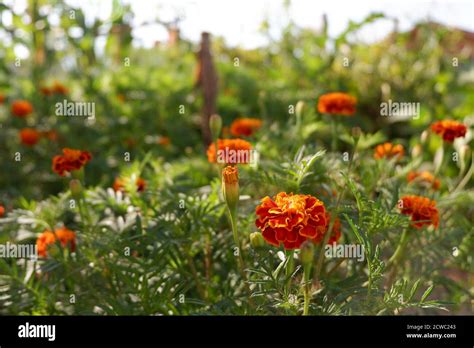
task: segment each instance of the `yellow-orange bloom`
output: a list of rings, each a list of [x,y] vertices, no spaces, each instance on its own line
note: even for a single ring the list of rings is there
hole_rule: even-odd
[[[38,238],[36,242],[37,250],[39,256],[43,257],[47,257],[47,251],[49,246],[56,243],[56,240],[58,240],[62,247],[68,247],[74,253],[76,246],[76,236],[74,232],[70,230],[65,227],[61,227],[52,232],[48,230],[44,231]]]
[[[435,178],[430,172],[426,171],[418,172],[413,171],[407,174],[407,181],[410,182],[416,181],[425,183],[429,184],[432,188],[436,190],[439,189],[440,185],[440,180]]]
[[[401,204],[400,209],[402,214],[411,216],[412,226],[418,229],[422,228],[424,224],[425,225],[434,225],[437,229],[439,222],[439,215],[438,211],[436,207],[436,202],[425,197],[412,195],[408,195],[401,198]]]
[[[11,107],[11,111],[14,116],[18,117],[23,118],[27,116],[33,112],[33,107],[31,103],[25,100],[16,100],[12,102]]]
[[[113,187],[114,191],[124,191],[126,183],[126,179],[116,178],[113,184]],[[145,180],[144,179],[140,177],[136,179],[135,184],[137,188],[137,192],[142,192],[145,190],[147,185]]]
[[[387,142],[386,143],[378,145],[375,149],[374,158],[376,159],[380,159],[384,157],[388,158],[397,157],[400,159],[404,154],[404,150],[403,146],[399,144],[395,145],[391,143]]]
[[[253,118],[238,118],[231,123],[230,130],[231,134],[238,137],[241,136],[247,136],[247,137],[252,135],[261,127],[262,123],[263,122],[259,119]]]
[[[60,176],[64,176],[66,172],[70,172],[81,169],[87,162],[91,160],[92,156],[90,152],[86,151],[77,150],[68,148],[63,148],[63,155],[58,155],[53,158],[53,171],[60,175]]]
[[[318,104],[317,108],[319,113],[324,113],[336,115],[341,115],[350,116],[354,114],[356,110],[357,99],[353,96],[346,93],[339,92],[335,92],[322,95],[319,97]]]
[[[249,163],[251,159],[251,144],[245,140],[239,139],[218,139],[218,153],[216,153],[215,143],[212,143],[209,147],[207,151],[208,161],[212,163],[218,162],[219,163],[231,164],[244,163]]]
[[[464,137],[467,131],[467,129],[465,125],[459,122],[452,120],[441,120],[443,121],[438,121],[432,124],[431,130],[442,137],[444,141],[451,143],[453,142],[455,138]]]
[[[40,139],[41,135],[41,133],[34,129],[30,128],[24,128],[20,130],[19,135],[21,143],[28,146],[32,146],[36,144],[37,144]]]
[[[256,211],[257,218],[256,225],[262,232],[263,237],[268,243],[278,247],[282,243],[285,249],[298,249],[304,241],[309,239],[317,243],[323,239],[328,227],[328,216],[323,202],[310,195],[295,194],[289,193],[281,192],[272,198],[267,196],[261,200],[261,205],[257,206]]]
[[[59,82],[57,81],[55,81],[52,86],[51,88],[53,93],[61,95],[64,95],[68,93],[69,92],[68,88]]]

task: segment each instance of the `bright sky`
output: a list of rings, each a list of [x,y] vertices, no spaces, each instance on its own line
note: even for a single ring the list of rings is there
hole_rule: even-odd
[[[198,41],[201,31],[208,31],[214,35],[223,36],[229,45],[239,45],[250,48],[265,44],[265,39],[258,30],[263,19],[267,18],[271,25],[273,35],[277,36],[283,26],[287,23],[288,19],[283,6],[284,0],[242,0],[238,1],[226,0],[122,0],[125,4],[130,4],[134,13],[134,24],[140,24],[154,19],[158,17],[163,20],[171,20],[178,16],[183,17],[180,26],[183,37]],[[382,12],[391,17],[399,18],[399,29],[404,30],[411,28],[414,23],[422,19],[429,19],[446,24],[459,27],[474,32],[474,2],[469,0],[326,0],[291,0],[289,13],[292,19],[301,26],[320,28],[323,13],[328,14],[329,30],[331,37],[345,29],[349,20],[359,21],[372,12]],[[164,41],[168,38],[165,29],[160,26],[145,25],[133,30],[134,45],[149,47],[157,40]],[[69,4],[82,7],[89,18],[97,17],[105,19],[111,16],[112,0],[65,0]],[[367,41],[382,39],[393,27],[393,22],[382,20],[360,32],[360,38]],[[21,11],[26,0],[6,0],[5,2],[14,1],[16,7]]]

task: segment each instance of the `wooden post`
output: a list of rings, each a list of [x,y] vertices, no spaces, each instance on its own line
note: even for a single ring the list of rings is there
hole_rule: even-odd
[[[210,43],[210,34],[206,32],[202,32],[201,47],[197,54],[198,64],[196,74],[196,86],[201,88],[203,96],[203,106],[201,118],[201,126],[204,144],[209,145],[212,141],[212,139],[209,127],[209,120],[210,116],[216,113],[216,103],[218,91],[218,79],[211,52]]]

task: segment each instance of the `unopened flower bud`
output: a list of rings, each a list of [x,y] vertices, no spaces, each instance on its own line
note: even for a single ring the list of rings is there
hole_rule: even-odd
[[[73,198],[77,199],[81,197],[82,193],[82,185],[79,179],[72,179],[69,183],[70,191]]]
[[[299,118],[301,117],[305,106],[305,102],[300,100],[300,101],[297,102],[295,109],[296,116]]]
[[[311,265],[313,261],[314,249],[314,245],[312,241],[308,240],[307,240],[301,245],[300,254],[300,260],[303,265]]]
[[[429,134],[428,130],[424,130],[421,134],[420,139],[421,144],[425,144],[428,138]]]
[[[217,141],[216,140],[220,135],[222,127],[222,119],[219,115],[215,114],[214,114],[210,116],[209,123],[210,130],[213,141]]]
[[[254,232],[250,234],[250,242],[253,248],[256,249],[261,248],[265,245],[265,241],[262,234],[259,232]]]
[[[420,144],[416,144],[413,148],[411,154],[413,158],[415,158],[421,155],[422,151],[422,146]]]
[[[238,171],[237,167],[231,166],[226,166],[222,172],[222,191],[224,199],[230,211],[234,211],[236,209],[239,198],[239,188],[238,175]]]
[[[353,127],[352,130],[352,137],[357,140],[359,139],[362,133],[361,128],[359,127]]]

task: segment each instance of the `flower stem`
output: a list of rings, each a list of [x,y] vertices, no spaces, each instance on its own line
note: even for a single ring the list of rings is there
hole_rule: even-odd
[[[310,279],[311,267],[311,263],[305,264],[304,267],[303,288],[304,292],[304,304],[303,315],[306,316],[309,314],[310,293]]]
[[[286,290],[289,295],[291,288],[290,290],[291,282],[291,277],[290,277],[294,270],[294,259],[293,254],[294,256],[294,251],[292,250],[288,250],[287,253],[286,257],[288,258],[288,262],[286,270],[286,275],[288,279],[287,278],[286,289]]]
[[[337,128],[337,124],[334,118],[332,118],[331,123],[332,139],[331,148],[334,153],[337,149],[338,141]]]

